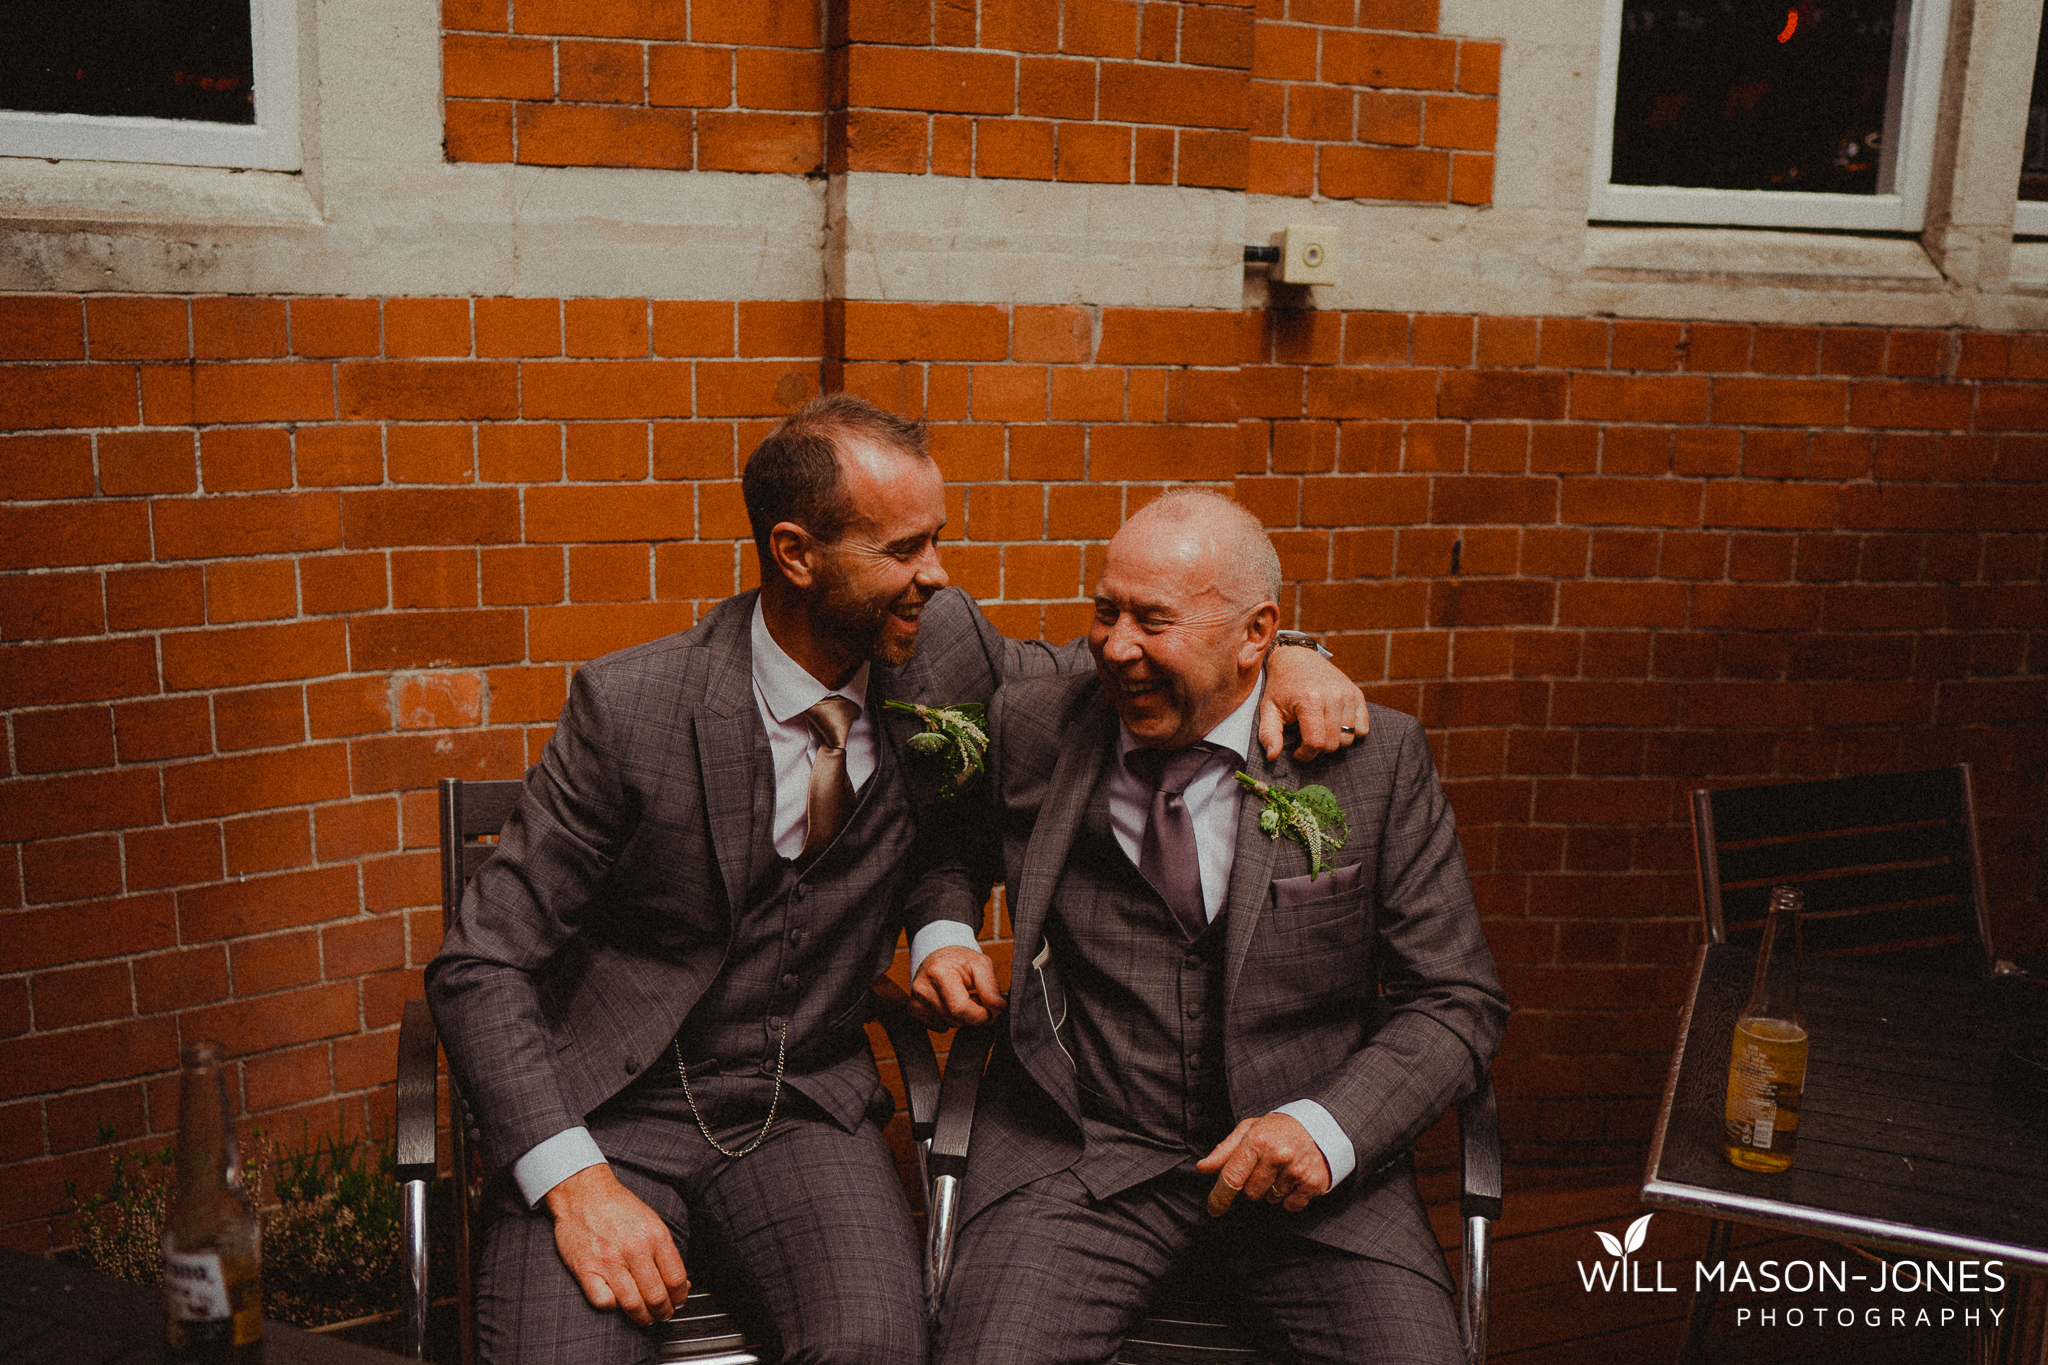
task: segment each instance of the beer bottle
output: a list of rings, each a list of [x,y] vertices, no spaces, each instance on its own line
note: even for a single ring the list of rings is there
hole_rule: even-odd
[[[1767,1173],[1786,1170],[1792,1164],[1797,1138],[1801,1095],[1808,1056],[1808,1035],[1799,1005],[1800,917],[1804,897],[1796,887],[1779,886],[1770,893],[1768,917],[1757,955],[1753,987],[1734,1030],[1725,1107],[1724,1153],[1739,1168]]]
[[[173,1360],[204,1365],[256,1365],[261,1359],[260,1233],[245,1190],[228,1103],[226,1068],[219,1043],[204,1041],[191,1044],[183,1052],[177,1153],[178,1195],[166,1219],[163,1243],[168,1342]]]

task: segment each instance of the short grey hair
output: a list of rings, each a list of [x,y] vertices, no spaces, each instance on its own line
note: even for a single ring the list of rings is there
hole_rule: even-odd
[[[1263,524],[1252,512],[1223,493],[1207,488],[1172,488],[1134,514],[1125,525],[1144,520],[1158,520],[1177,526],[1201,523],[1214,532],[1218,563],[1216,589],[1238,610],[1249,611],[1264,601],[1278,601],[1283,580],[1279,557]]]

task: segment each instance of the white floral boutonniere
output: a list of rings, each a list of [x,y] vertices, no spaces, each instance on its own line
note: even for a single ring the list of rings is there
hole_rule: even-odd
[[[984,705],[976,703],[930,706],[887,699],[886,707],[913,712],[925,723],[926,728],[906,741],[912,757],[942,768],[949,780],[945,795],[955,794],[984,769],[984,757],[988,745]]]
[[[1332,792],[1322,785],[1308,785],[1296,791],[1262,782],[1239,770],[1235,779],[1264,799],[1265,807],[1259,818],[1260,828],[1275,840],[1283,833],[1305,847],[1311,859],[1311,879],[1331,866],[1322,859],[1325,850],[1341,847],[1349,832],[1346,819]]]

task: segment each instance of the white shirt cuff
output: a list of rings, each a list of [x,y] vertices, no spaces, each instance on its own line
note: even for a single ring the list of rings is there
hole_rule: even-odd
[[[512,1174],[520,1193],[530,1207],[536,1206],[553,1187],[583,1169],[606,1162],[606,1158],[584,1126],[578,1126],[561,1132],[535,1145],[513,1164]]]
[[[978,952],[983,951],[974,930],[963,922],[941,918],[925,926],[913,937],[910,948],[911,960],[910,968],[913,979],[928,955],[941,947],[958,946]]]
[[[1352,1143],[1326,1109],[1315,1101],[1303,1099],[1284,1104],[1273,1111],[1293,1118],[1305,1128],[1322,1153],[1330,1170],[1332,1189],[1341,1183],[1356,1167],[1356,1154]]]

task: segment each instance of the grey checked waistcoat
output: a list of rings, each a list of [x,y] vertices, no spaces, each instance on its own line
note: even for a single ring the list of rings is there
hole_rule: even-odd
[[[1072,1169],[1098,1200],[1162,1174],[1191,1155],[1203,1156],[1232,1131],[1233,1122],[1222,1062],[1221,970],[1225,932],[1222,916],[1193,941],[1117,843],[1109,823],[1106,766],[1058,886],[1046,933],[1066,984],[1067,1017],[1058,1034],[1076,1063],[1086,1149]]]

